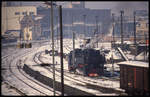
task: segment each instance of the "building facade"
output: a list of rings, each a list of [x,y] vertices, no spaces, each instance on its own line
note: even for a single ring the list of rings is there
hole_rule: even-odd
[[[28,14],[31,15],[37,15],[37,11],[36,7],[32,6],[2,6],[2,14],[1,21],[2,19],[1,25],[2,23],[1,30],[1,34],[4,35],[5,33],[6,32],[10,30],[19,30],[21,29],[20,22],[23,17]]]
[[[67,33],[70,37],[72,37],[71,32],[72,30],[78,34],[86,34],[86,36],[90,36],[93,35],[96,28],[96,18],[97,16],[97,21],[98,29],[99,29],[97,33],[108,33],[108,30],[110,26],[111,16],[111,10],[109,9],[97,9],[79,8],[63,8],[62,11],[62,16],[63,28],[64,36],[67,37]],[[48,32],[48,28],[50,32],[50,16],[51,12],[50,8],[46,8],[42,7],[44,8],[37,8],[37,13],[38,15],[42,15],[44,16],[42,20],[41,19],[41,24],[43,31],[43,33]],[[58,9],[54,8],[54,26],[59,25],[58,21],[59,19]],[[48,34],[44,36],[49,36],[49,34]],[[73,22],[73,27],[72,25]],[[85,14],[85,18],[84,16]]]

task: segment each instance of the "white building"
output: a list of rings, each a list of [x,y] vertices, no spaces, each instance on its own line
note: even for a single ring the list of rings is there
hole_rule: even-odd
[[[28,14],[29,15],[37,15],[37,10],[35,6],[9,6],[11,7],[2,6],[2,14],[1,21],[2,19],[1,26],[2,24],[1,29],[1,34],[4,35],[6,31],[11,30],[19,30],[21,29],[20,22],[24,16]]]

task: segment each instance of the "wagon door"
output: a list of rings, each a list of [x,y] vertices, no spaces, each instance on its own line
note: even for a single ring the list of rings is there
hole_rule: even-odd
[[[128,72],[127,80],[128,78],[128,84],[127,82],[128,86],[128,89],[133,89],[134,87],[134,68],[129,66],[128,66],[127,70],[128,68],[127,72]]]
[[[144,86],[143,88],[144,84],[143,73],[143,68],[136,68],[136,76],[135,74],[136,78],[135,84],[136,82],[135,86],[136,84],[135,88],[137,88],[139,90],[143,90]]]

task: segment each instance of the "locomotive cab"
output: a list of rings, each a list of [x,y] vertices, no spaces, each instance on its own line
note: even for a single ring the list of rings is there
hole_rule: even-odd
[[[104,64],[106,61],[105,62],[105,57],[101,54],[99,50],[91,49],[75,49],[75,50],[74,54],[75,52],[74,65],[73,62],[72,58],[73,54],[73,51],[71,51],[68,57],[68,67],[69,71],[77,71],[81,74],[85,75],[86,76],[96,76],[103,75]]]

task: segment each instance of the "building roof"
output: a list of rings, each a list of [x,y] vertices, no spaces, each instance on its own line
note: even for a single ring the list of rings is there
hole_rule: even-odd
[[[147,62],[135,61],[126,61],[118,63],[118,65],[124,65],[131,66],[140,67],[144,67],[148,68],[149,67],[149,63]]]

